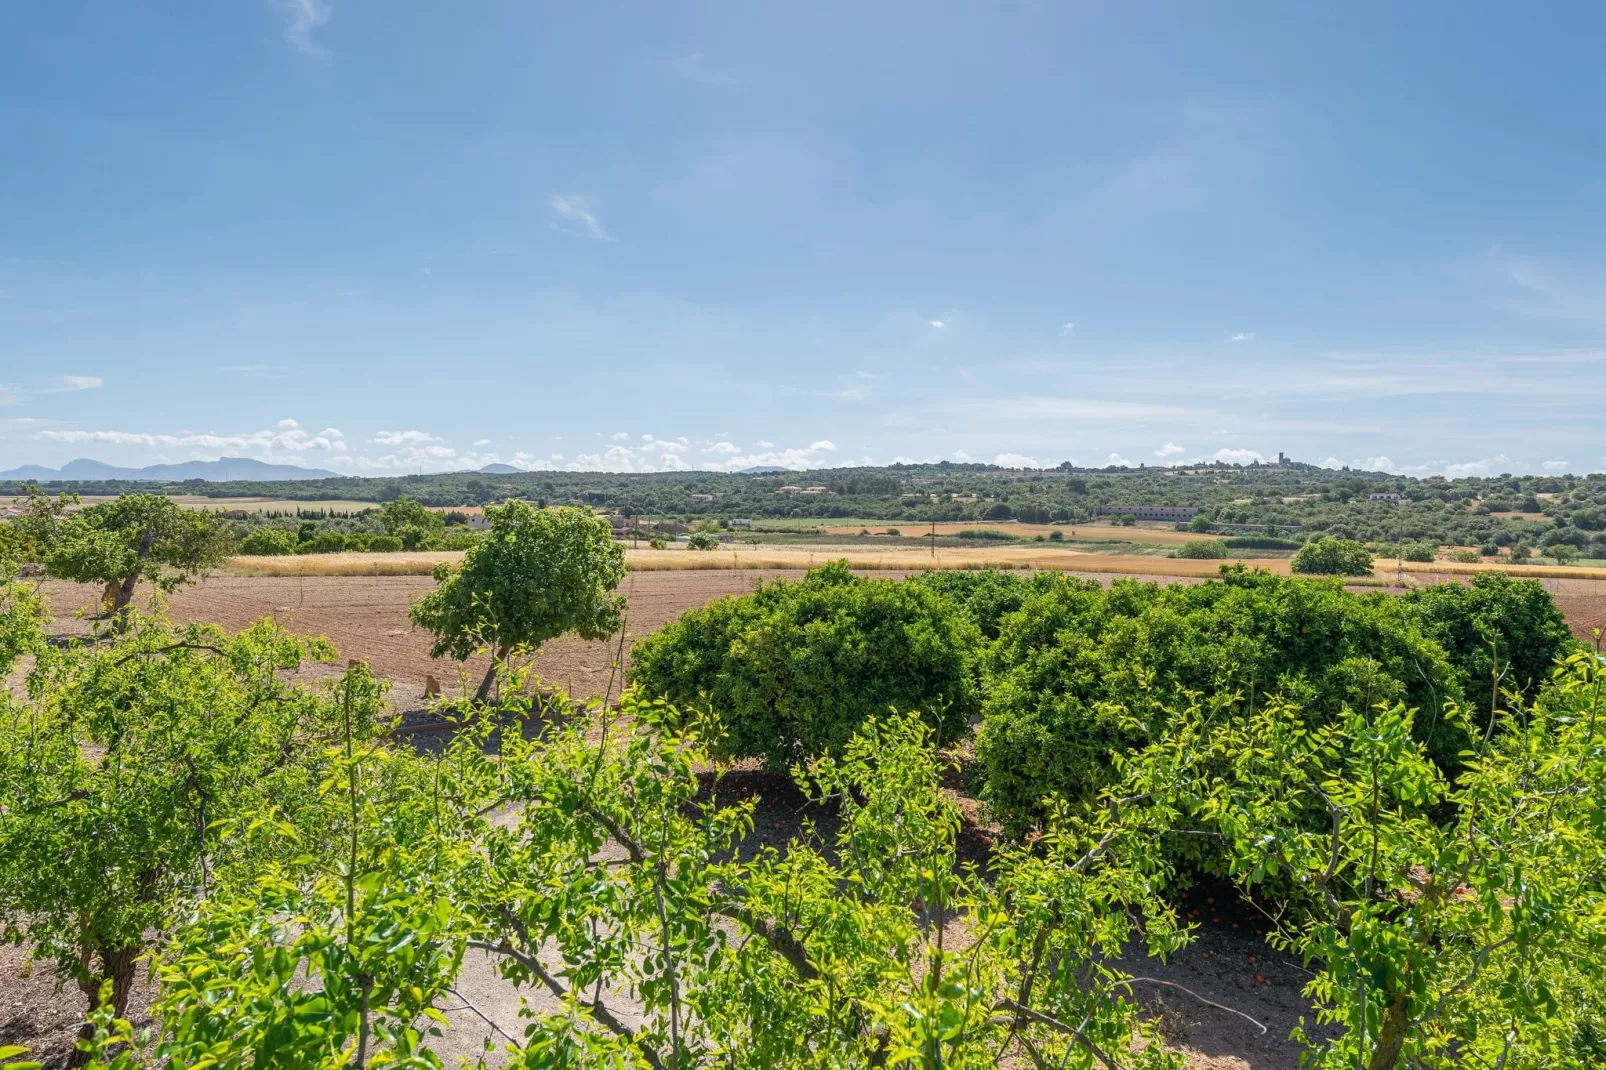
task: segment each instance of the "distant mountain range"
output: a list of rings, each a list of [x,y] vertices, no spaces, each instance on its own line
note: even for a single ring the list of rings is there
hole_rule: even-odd
[[[55,481],[74,481],[89,482],[115,480],[177,482],[189,480],[217,481],[256,481],[317,480],[337,477],[335,472],[282,464],[271,464],[247,458],[224,458],[213,461],[194,461],[175,464],[160,464],[137,468],[118,467],[89,459],[75,459],[58,470],[31,464],[0,473],[0,480],[48,482]]]
[[[740,474],[774,474],[792,471],[784,466],[766,465],[759,465],[753,466],[740,470]]]
[[[499,463],[492,463],[484,466],[477,470],[480,474],[522,474],[523,470],[507,464]]]

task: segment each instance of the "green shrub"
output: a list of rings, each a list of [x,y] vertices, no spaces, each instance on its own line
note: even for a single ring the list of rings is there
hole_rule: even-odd
[[[1488,542],[1479,547],[1478,553],[1482,557],[1497,557],[1501,554],[1499,545],[1493,542]]]
[[[721,717],[726,731],[717,749],[726,758],[758,757],[780,770],[805,757],[838,753],[866,719],[890,710],[917,711],[945,742],[956,740],[980,705],[973,658],[982,637],[954,601],[923,583],[856,578],[842,561],[810,572],[802,582],[775,581],[750,595],[724,598],[689,612],[659,632],[638,641],[632,652],[631,682],[684,708],[709,708]]]
[[[481,540],[481,533],[467,527],[456,527],[444,534],[437,542],[437,548],[444,550],[467,550],[477,545]]]
[[[1475,576],[1468,585],[1449,583],[1414,590],[1402,599],[1423,632],[1444,650],[1461,679],[1461,686],[1472,708],[1486,713],[1490,709],[1492,673],[1500,666],[1502,691],[1513,690],[1530,695],[1549,674],[1557,659],[1572,649],[1573,639],[1561,612],[1539,581],[1516,579],[1496,571]]]
[[[958,537],[964,539],[990,541],[1016,541],[1018,537],[1010,533],[989,529],[965,529],[960,531]]]
[[[1478,563],[1482,560],[1479,551],[1467,549],[1460,549],[1453,551],[1450,555],[1450,560],[1459,563]]]
[[[1007,614],[1016,611],[1035,593],[1052,589],[1066,582],[1064,575],[1047,571],[1027,574],[986,569],[931,570],[910,578],[909,582],[921,584],[952,599],[987,639],[997,638],[1000,620]]]
[[[897,528],[893,527],[886,528],[886,535],[896,537],[901,535],[901,531]]]
[[[1344,706],[1399,699],[1428,711],[1461,694],[1461,685],[1446,652],[1422,633],[1406,600],[1380,593],[1356,596],[1338,586],[1227,566],[1221,581],[1192,586],[1145,584],[1122,579],[1105,591],[1095,581],[1063,580],[1031,595],[999,621],[998,638],[983,655],[983,723],[977,740],[975,773],[983,798],[1013,834],[1041,821],[1047,796],[1091,799],[1115,777],[1115,758],[1159,737],[1188,694],[1241,695],[1263,705],[1267,693],[1282,693],[1323,723],[1337,717]],[[1420,719],[1435,759],[1453,765],[1465,738],[1434,716]]]
[[[1196,533],[1206,533],[1211,531],[1214,525],[1207,515],[1201,513],[1195,515],[1189,522],[1187,526],[1189,531]]]
[[[348,536],[336,531],[322,531],[299,543],[294,552],[298,554],[316,554],[345,552],[348,548]]]
[[[239,549],[241,554],[257,556],[273,556],[294,554],[297,550],[297,533],[277,528],[262,527],[249,532],[240,542]]]
[[[649,540],[649,547],[654,550],[663,550],[667,549],[667,542],[661,537],[655,537]]]
[[[1212,559],[1221,559],[1227,557],[1227,547],[1219,540],[1199,540],[1186,543],[1174,550],[1173,556],[1177,558]]]
[[[1048,541],[1063,541],[1064,537],[1063,533],[1057,529],[1048,533]]]
[[[718,537],[707,532],[697,531],[688,536],[688,544],[690,549],[703,551],[716,549],[719,545]]]
[[[1363,576],[1371,574],[1373,562],[1371,555],[1361,543],[1325,535],[1316,541],[1304,544],[1294,556],[1291,567],[1294,573],[1301,574]]]
[[[1430,542],[1416,541],[1405,545],[1402,550],[1402,559],[1411,562],[1429,563],[1436,560],[1438,546]]]
[[[372,535],[365,540],[365,550],[369,552],[381,553],[390,552],[398,552],[404,549],[401,538],[389,535]]]

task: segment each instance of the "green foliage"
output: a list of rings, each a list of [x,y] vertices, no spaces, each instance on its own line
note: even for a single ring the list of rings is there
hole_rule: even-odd
[[[401,539],[404,549],[409,550],[433,549],[443,536],[446,523],[442,515],[403,495],[385,503],[381,511],[381,522],[387,534]]]
[[[655,537],[649,540],[649,547],[654,550],[663,550],[667,549],[667,541],[660,537]]]
[[[611,594],[624,578],[623,549],[612,539],[609,523],[580,508],[539,509],[525,502],[514,500],[484,509],[490,529],[467,553],[456,572],[444,563],[435,568],[436,589],[412,606],[411,621],[436,635],[430,656],[465,660],[479,647],[490,647],[494,662],[479,690],[483,700],[493,679],[496,664],[515,648],[534,647],[568,632],[593,640],[613,634],[620,626],[625,599]]]
[[[699,531],[691,533],[688,537],[688,549],[704,551],[716,549],[719,545],[719,541],[716,535],[706,532]]]
[[[48,608],[34,587],[17,580],[15,567],[0,559],[0,679],[4,679],[21,656],[38,652],[44,643],[43,627],[49,620]]]
[[[1428,563],[1436,560],[1438,548],[1435,543],[1419,541],[1408,543],[1401,549],[1400,555],[1403,560],[1411,562]]]
[[[327,704],[283,682],[278,674],[295,670],[307,655],[333,656],[328,646],[292,638],[266,622],[232,637],[199,624],[181,628],[135,613],[128,629],[112,642],[64,648],[38,647],[21,699],[0,691],[0,933],[7,942],[23,942],[94,1000],[104,980],[113,982],[115,1008],[121,1013],[147,934],[167,931],[185,902],[247,858],[224,836],[228,823],[274,807],[311,818],[310,796],[319,779],[318,749],[306,747],[329,723]]]
[[[1227,555],[1227,547],[1219,540],[1199,540],[1186,543],[1174,550],[1173,556],[1177,558],[1212,559],[1224,559]]]
[[[981,796],[1016,835],[1042,819],[1052,795],[1088,800],[1113,781],[1116,757],[1164,736],[1171,709],[1189,693],[1245,695],[1258,704],[1277,692],[1298,700],[1317,724],[1339,717],[1343,703],[1398,698],[1430,711],[1463,690],[1446,652],[1422,633],[1404,600],[1385,594],[1352,595],[1332,582],[1290,579],[1225,565],[1221,581],[1191,586],[1116,581],[1107,591],[1096,582],[1061,578],[1002,619],[998,640],[983,654],[983,720],[976,749]],[[1453,730],[1440,729],[1432,737],[1434,758],[1452,766],[1462,740]]]
[[[467,550],[477,545],[481,537],[479,532],[467,527],[458,527],[449,531],[439,540],[437,549],[453,551]]]
[[[1299,550],[1304,544],[1299,541],[1261,536],[1229,537],[1221,541],[1228,549],[1268,549]]]
[[[1315,728],[1300,709],[1278,701],[1244,717],[1194,707],[1178,717],[1170,737],[1132,761],[1127,789],[1158,802],[1148,820],[1222,838],[1233,876],[1250,894],[1274,887],[1282,897],[1273,943],[1322,968],[1306,988],[1330,1033],[1299,1030],[1311,1048],[1307,1064],[1327,1068],[1510,1066],[1582,1068],[1599,1064],[1606,977],[1598,967],[1606,938],[1606,892],[1597,876],[1606,865],[1606,815],[1598,789],[1606,780],[1601,658],[1596,653],[1574,653],[1533,704],[1482,712],[1450,705],[1444,720],[1472,729],[1475,741],[1459,779],[1447,781],[1416,740],[1414,713],[1396,702],[1361,708]]]
[[[1458,549],[1450,553],[1450,560],[1459,563],[1479,563],[1482,558],[1479,551],[1468,549]]]
[[[965,529],[958,532],[958,537],[962,539],[981,541],[1009,542],[1018,541],[1018,536],[1010,533],[993,529]]]
[[[1349,576],[1364,576],[1372,574],[1373,559],[1362,544],[1355,541],[1325,536],[1315,541],[1304,544],[1294,556],[1291,567],[1294,573],[1303,574]]]
[[[1214,524],[1207,515],[1201,513],[1196,515],[1189,521],[1188,530],[1195,533],[1207,533],[1213,530]]]
[[[980,633],[955,603],[928,584],[858,578],[841,562],[811,572],[800,582],[775,581],[746,596],[725,598],[687,613],[658,633],[639,639],[632,651],[631,679],[650,695],[662,696],[683,708],[711,708],[723,718],[727,733],[718,743],[719,754],[734,757],[758,757],[783,770],[800,759],[841,752],[861,724],[892,709],[920,712],[943,741],[954,742],[980,704],[973,659]]]
[[[1515,579],[1502,573],[1482,573],[1465,585],[1452,583],[1416,589],[1403,597],[1410,614],[1426,635],[1442,648],[1458,675],[1467,702],[1473,709],[1488,710],[1494,697],[1492,680],[1499,673],[1499,687],[1530,698],[1549,674],[1557,660],[1570,654],[1576,646],[1563,616],[1540,581]]]
[[[167,592],[222,564],[233,550],[233,539],[225,523],[213,513],[184,510],[164,495],[136,494],[98,503],[75,512],[66,510],[66,501],[52,502],[36,495],[30,498],[28,512],[18,522],[34,544],[49,576],[115,587],[113,611],[121,616],[131,601],[139,582],[148,582]]]
[[[1550,546],[1550,554],[1559,565],[1571,565],[1577,560],[1579,552],[1577,548],[1569,544],[1563,543],[1557,543]]]
[[[249,532],[239,543],[239,552],[246,555],[268,556],[287,555],[297,552],[298,542],[296,533],[277,528],[259,527]]]
[[[1048,533],[1048,540],[1056,542],[1063,541],[1064,537],[1063,532],[1056,529]]]
[[[368,552],[398,552],[404,549],[403,541],[399,537],[387,535],[375,535],[366,537],[364,549]]]
[[[1056,588],[1064,580],[1057,574],[1048,572],[1026,573],[988,569],[984,570],[932,570],[910,578],[910,582],[918,583],[943,594],[955,601],[988,640],[997,639],[1001,620],[1004,616],[1019,609],[1032,594]]]
[[[300,554],[341,553],[353,548],[349,537],[337,531],[320,531],[311,534],[308,538],[299,542],[293,552]]]

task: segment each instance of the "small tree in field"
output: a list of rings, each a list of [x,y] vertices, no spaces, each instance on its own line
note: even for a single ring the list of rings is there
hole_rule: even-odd
[[[152,582],[159,590],[170,591],[224,562],[233,548],[233,536],[220,517],[210,512],[185,510],[164,495],[126,495],[73,512],[66,507],[77,499],[50,500],[36,495],[30,499],[28,511],[18,522],[49,575],[79,582],[105,584],[112,615],[121,623],[140,581]]]
[[[1360,576],[1371,575],[1373,560],[1371,555],[1362,544],[1354,541],[1325,536],[1317,541],[1306,543],[1295,555],[1291,564],[1292,571],[1297,574]]]
[[[418,502],[402,496],[383,505],[380,519],[388,535],[401,539],[403,549],[411,551],[434,548],[444,535],[445,519],[441,514],[427,508]]]
[[[500,665],[514,647],[532,647],[571,632],[587,639],[603,639],[619,629],[625,599],[611,594],[624,578],[623,548],[613,541],[609,523],[578,507],[544,510],[514,499],[484,511],[491,528],[479,544],[468,550],[460,568],[455,572],[444,563],[435,568],[436,589],[411,608],[412,622],[437,636],[430,655],[465,660],[479,647],[490,646],[494,659],[477,692],[477,701],[485,701]]]

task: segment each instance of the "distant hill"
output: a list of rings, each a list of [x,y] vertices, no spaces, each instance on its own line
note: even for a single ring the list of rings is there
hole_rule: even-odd
[[[501,463],[492,463],[479,468],[478,472],[484,474],[519,474],[524,471],[513,466]]]
[[[761,465],[757,466],[753,466],[740,470],[740,474],[754,475],[775,474],[789,472],[791,470],[782,466],[766,465]]]
[[[93,482],[110,480],[176,482],[199,480],[211,482],[236,481],[257,482],[337,478],[331,471],[281,464],[271,464],[248,458],[225,458],[214,461],[194,461],[175,464],[160,464],[137,468],[118,467],[89,459],[75,459],[57,470],[31,464],[0,473],[0,480],[48,482],[57,481]]]

